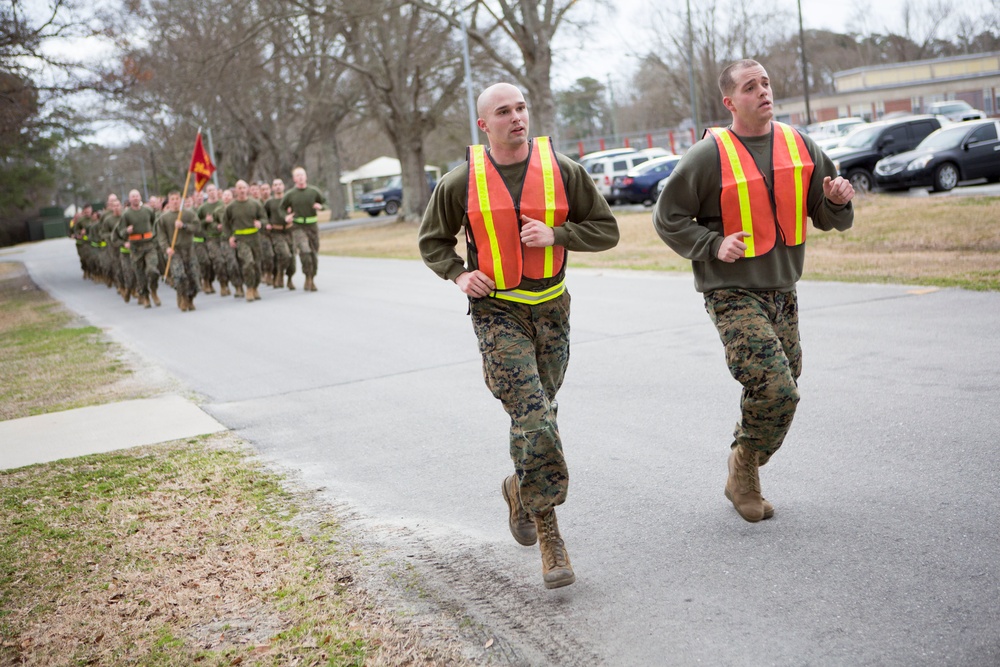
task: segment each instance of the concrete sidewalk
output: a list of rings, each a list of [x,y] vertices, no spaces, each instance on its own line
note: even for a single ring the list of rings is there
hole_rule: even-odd
[[[170,394],[152,398],[132,400],[75,409],[0,422],[0,469],[9,469],[91,454],[111,451],[224,431],[226,427],[208,415],[192,402],[178,395]]]

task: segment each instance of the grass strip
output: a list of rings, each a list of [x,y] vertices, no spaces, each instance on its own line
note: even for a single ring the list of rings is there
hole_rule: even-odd
[[[855,199],[855,227],[843,233],[810,230],[804,278],[811,280],[929,285],[977,290],[1000,290],[1000,198],[959,196],[933,197],[905,197],[872,193]],[[596,268],[690,272],[690,263],[670,250],[656,234],[652,225],[652,208],[644,212],[621,212],[617,214],[622,239],[616,248],[602,253],[570,253],[570,266]],[[417,226],[408,222],[379,226],[327,231],[322,236],[321,253],[347,256],[420,259],[416,243]],[[458,239],[457,253],[465,257],[464,240]]]
[[[443,641],[425,642],[412,628],[400,627],[392,616],[380,612],[353,580],[352,560],[359,557],[341,544],[338,524],[306,499],[286,490],[281,477],[257,464],[232,434],[223,434],[0,472],[0,664],[49,665],[347,665],[462,664],[462,656]]]
[[[95,404],[118,398],[114,389],[117,382],[127,379],[133,374],[97,327],[75,325],[69,312],[32,283],[23,272],[14,272],[8,269],[0,279],[0,377],[6,378],[0,385],[0,420],[4,420]]]

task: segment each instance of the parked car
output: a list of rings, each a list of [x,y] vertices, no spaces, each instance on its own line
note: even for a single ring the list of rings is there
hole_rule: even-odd
[[[362,194],[358,204],[359,208],[375,218],[383,211],[390,216],[398,213],[401,204],[403,193],[401,176],[396,175],[384,187]],[[431,173],[427,173],[428,186],[433,190],[437,182]]]
[[[613,198],[620,202],[651,205],[655,202],[657,185],[671,174],[682,157],[677,155],[669,155],[652,159],[630,170],[623,176],[614,177],[612,192]]]
[[[579,163],[590,173],[591,166],[596,162],[604,158],[623,154],[636,152],[637,149],[630,147],[620,147],[618,148],[608,149],[589,153],[584,155],[579,159]]]
[[[848,134],[858,127],[868,123],[864,119],[855,117],[847,117],[808,125],[805,132],[825,151],[838,146]]]
[[[631,169],[638,165],[648,161],[653,158],[669,155],[667,150],[660,148],[652,148],[600,159],[592,165],[590,172],[596,186],[603,196],[611,203],[615,203],[616,199],[613,193],[613,184],[615,176],[623,176]]]
[[[857,192],[866,192],[872,190],[875,184],[873,173],[877,162],[886,157],[911,150],[933,131],[941,128],[941,121],[934,116],[923,115],[877,122],[862,126],[847,136],[841,145],[827,151],[840,175],[849,180]]]
[[[974,108],[967,102],[960,100],[953,100],[949,101],[941,101],[932,103],[926,108],[926,113],[930,114],[943,116],[954,122],[959,122],[969,120],[984,119],[988,116],[982,111]]]
[[[875,178],[878,185],[887,189],[908,189],[912,187],[931,187],[933,191],[949,191],[961,182],[985,178],[991,182],[1000,182],[1000,140],[998,136],[1000,122],[993,120],[979,120],[950,125],[929,135],[914,150],[898,154],[879,161],[875,169]]]

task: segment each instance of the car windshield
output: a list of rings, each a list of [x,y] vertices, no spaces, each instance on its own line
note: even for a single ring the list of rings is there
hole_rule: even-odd
[[[386,189],[394,189],[402,187],[401,176],[397,175],[392,177],[386,184],[384,187]]]
[[[932,105],[933,109],[938,113],[942,114],[968,110],[972,108],[968,103],[959,101],[960,102],[953,102],[944,104]]]
[[[917,146],[916,150],[939,150],[957,147],[961,142],[968,132],[968,126],[962,125],[952,127],[937,131],[929,135]]]
[[[872,146],[878,137],[883,128],[879,127],[865,128],[857,130],[848,136],[840,146],[854,148],[868,148]]]

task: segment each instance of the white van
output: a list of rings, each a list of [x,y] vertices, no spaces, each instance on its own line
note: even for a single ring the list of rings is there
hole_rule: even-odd
[[[864,119],[855,117],[847,117],[811,124],[806,127],[806,132],[824,151],[837,147],[844,139],[849,134],[856,129],[867,124]]]
[[[653,158],[670,155],[669,151],[662,148],[652,148],[603,158],[593,163],[589,171],[593,180],[599,191],[610,203],[614,203],[613,186],[615,176],[623,176],[634,167]]]
[[[591,168],[594,163],[604,158],[629,153],[636,152],[636,149],[631,147],[621,147],[597,151],[583,155],[578,161],[589,173]]]

